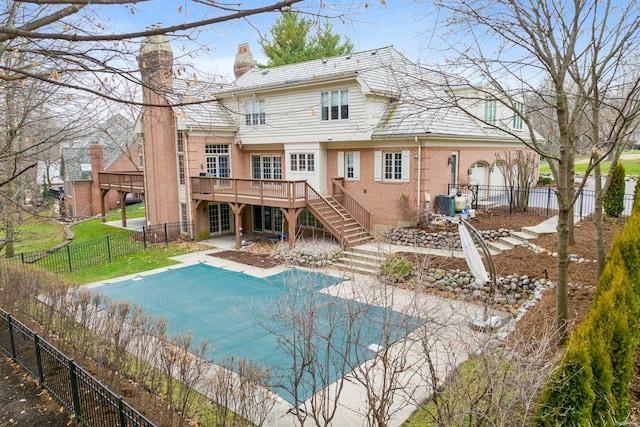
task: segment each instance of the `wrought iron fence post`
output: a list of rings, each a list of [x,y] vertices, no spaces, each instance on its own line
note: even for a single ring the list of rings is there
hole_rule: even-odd
[[[66,246],[67,252],[67,260],[68,258],[69,271],[70,273],[73,272],[72,261],[71,262],[70,246],[68,245]]]
[[[23,252],[19,255],[21,255],[21,261],[23,265],[25,263],[24,258],[24,252]]]
[[[111,262],[111,252],[110,237],[108,234],[106,237],[107,249],[108,257],[108,261]]]
[[[579,217],[582,221],[583,217],[583,204],[584,194],[584,190],[581,190],[580,197],[580,204]],[[594,195],[595,197],[595,192]]]
[[[165,246],[168,246],[168,238],[167,223],[164,223],[164,230],[165,242]]]
[[[146,230],[146,226],[143,226],[142,230],[143,232],[143,247],[145,251],[147,248]]]
[[[10,338],[11,353],[11,357],[13,361],[16,361],[16,353],[14,337],[13,326],[13,319],[11,314],[7,315],[8,322],[8,326]]]
[[[510,186],[509,189],[509,213],[512,214],[513,212],[513,186]]]
[[[548,187],[548,192],[546,210],[546,218],[549,218],[550,208],[551,189],[551,187]]]
[[[69,359],[69,366],[71,386],[72,396],[73,399],[74,413],[77,419],[80,420],[81,414],[80,400],[77,379],[76,366],[73,359]]]
[[[38,378],[41,387],[44,387],[44,375],[43,371],[41,354],[40,341],[39,335],[36,332],[34,335],[34,342],[35,346],[36,358],[38,373]]]
[[[118,405],[119,417],[120,427],[126,427],[126,423],[125,408],[123,398],[122,396],[118,396]]]

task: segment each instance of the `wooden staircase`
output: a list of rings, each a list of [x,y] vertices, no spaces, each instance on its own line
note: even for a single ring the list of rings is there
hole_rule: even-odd
[[[313,187],[308,186],[308,203],[307,208],[344,246],[350,247],[369,242],[374,239],[365,226],[361,223],[337,200],[332,196],[321,196]]]

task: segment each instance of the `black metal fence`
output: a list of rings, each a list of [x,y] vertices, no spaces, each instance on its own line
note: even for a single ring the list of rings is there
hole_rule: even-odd
[[[124,401],[122,397],[115,394],[85,370],[49,343],[5,311],[0,308],[0,349],[10,357],[39,382],[40,386],[47,390],[80,421],[86,426],[111,426],[124,427],[128,426],[153,427],[153,423]]]
[[[140,229],[109,235],[81,243],[68,245],[55,250],[37,251],[21,253],[13,257],[6,259],[9,261],[36,265],[54,273],[67,273],[96,265],[110,262],[114,259],[130,254],[146,250],[148,246],[167,245],[172,242],[186,240],[191,240],[192,232],[192,222],[178,222],[147,226]]]
[[[478,210],[489,210],[507,213],[520,213],[541,216],[548,218],[557,214],[558,208],[558,198],[554,187],[532,187],[528,189],[508,186],[462,185],[456,185],[448,184],[448,194],[454,194],[458,191],[471,197],[471,208]],[[590,215],[595,211],[595,191],[582,189],[574,206],[574,215],[581,219]],[[624,209],[621,215],[627,216],[631,214],[633,203],[633,194],[624,194]]]

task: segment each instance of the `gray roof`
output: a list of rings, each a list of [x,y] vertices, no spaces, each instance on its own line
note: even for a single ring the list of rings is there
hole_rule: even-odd
[[[116,114],[97,126],[95,128],[91,135],[82,139],[70,142],[70,146],[61,150],[61,154],[63,161],[66,175],[68,180],[75,181],[92,181],[91,170],[90,145],[95,144],[103,145],[103,159],[105,171],[128,149],[126,148],[135,142],[134,125],[130,120],[120,114]]]
[[[185,128],[196,128],[211,129],[216,128],[237,130],[237,125],[228,111],[222,104],[215,100],[215,94],[219,92],[224,86],[217,84],[202,82],[195,83],[190,81],[177,79],[173,81],[174,88],[172,94],[168,96],[181,125]]]
[[[451,76],[446,78],[440,73],[415,64],[410,61],[392,46],[378,49],[264,69],[253,68],[228,85],[198,85],[198,95],[193,87],[175,87],[176,92],[188,93],[189,99],[209,100],[237,93],[299,85],[309,82],[329,81],[341,78],[352,77],[361,83],[365,92],[388,98],[392,101],[373,133],[373,137],[408,136],[430,134],[484,138],[509,138],[501,131],[487,127],[450,104],[449,89],[452,82]],[[227,111],[218,101],[178,107],[188,121],[202,127],[204,123],[209,123],[209,127],[236,127]],[[462,81],[453,77],[453,84],[464,86]]]

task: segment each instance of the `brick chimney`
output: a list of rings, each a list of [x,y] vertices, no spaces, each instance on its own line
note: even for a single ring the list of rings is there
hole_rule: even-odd
[[[176,139],[174,114],[166,95],[172,91],[173,65],[173,55],[169,40],[165,34],[145,37],[141,44],[138,62],[143,84],[142,91],[144,105],[142,110],[145,189],[146,219],[151,224],[172,223],[180,221],[180,208],[178,192],[178,175],[176,163]]]
[[[251,69],[255,67],[257,63],[254,58],[250,50],[250,47],[248,43],[238,45],[238,51],[235,57],[234,66],[234,70],[235,78],[237,79]]]

